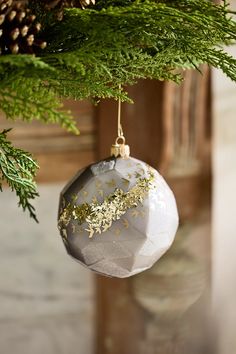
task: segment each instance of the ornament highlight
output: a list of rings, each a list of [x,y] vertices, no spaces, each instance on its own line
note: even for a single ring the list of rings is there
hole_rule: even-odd
[[[69,254],[83,265],[98,273],[109,276],[123,278],[139,273],[149,268],[166,252],[173,242],[178,225],[178,214],[174,195],[160,174],[154,169],[145,163],[131,157],[122,158],[118,152],[118,157],[114,156],[91,165],[81,171],[66,185],[61,194],[60,198],[58,226],[66,248]],[[128,151],[124,143],[120,145],[120,151]],[[119,149],[116,147],[116,154]]]

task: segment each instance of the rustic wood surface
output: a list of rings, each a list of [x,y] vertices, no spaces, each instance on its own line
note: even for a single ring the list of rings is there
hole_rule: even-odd
[[[24,149],[32,153],[40,165],[40,169],[37,174],[37,182],[59,182],[68,180],[80,169],[95,160],[96,134],[96,126],[94,118],[94,109],[91,103],[84,101],[80,102],[70,101],[65,101],[65,107],[70,109],[77,122],[78,127],[81,135],[77,136],[68,133],[63,129],[56,125],[45,125],[40,122],[34,121],[30,123],[26,123],[19,121],[13,122],[9,120],[5,120],[3,116],[0,119],[0,130],[11,127],[14,128],[9,135],[14,145]]]

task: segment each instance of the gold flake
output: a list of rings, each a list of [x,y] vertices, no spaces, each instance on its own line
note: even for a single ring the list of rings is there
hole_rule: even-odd
[[[99,189],[98,192],[98,193],[102,198],[104,194],[103,190]]]
[[[92,201],[94,204],[98,203],[97,197],[95,196],[93,196]]]
[[[130,180],[132,178],[132,174],[130,173],[128,173],[127,176]]]
[[[71,227],[72,229],[72,233],[75,233],[76,229],[75,225],[73,223]]]
[[[144,211],[140,211],[140,214],[142,218],[144,218],[146,214]]]
[[[146,174],[145,173],[145,170],[142,168],[137,169],[139,170],[142,175]]]
[[[137,178],[141,178],[142,176],[139,172],[135,172],[135,177]]]
[[[139,216],[139,211],[138,211],[134,209],[134,210],[131,211],[131,212],[132,217],[136,217],[135,218]]]
[[[125,228],[129,228],[129,223],[127,219],[125,217],[122,221],[123,224]]]
[[[73,204],[74,203],[77,201],[78,197],[76,194],[73,194],[71,199]]]
[[[95,184],[97,189],[101,189],[99,188],[103,185],[102,184],[100,180],[96,180]]]
[[[84,229],[89,233],[89,237],[92,238],[96,232],[97,233],[105,232],[112,226],[113,222],[119,220],[129,209],[134,208],[141,204],[141,205],[150,189],[155,188],[153,184],[154,175],[149,169],[149,176],[138,179],[135,186],[126,192],[119,188],[116,188],[114,192],[107,196],[102,203],[94,200],[91,204],[85,203],[80,205],[68,203],[68,204],[64,209],[59,219],[59,227],[62,229],[69,224],[71,220],[75,220],[80,225],[85,222],[88,224],[88,228]],[[142,214],[138,210],[133,209],[130,214],[135,218]],[[124,227],[128,228],[129,224],[127,219],[123,219],[122,222]],[[103,190],[99,190],[98,193],[103,197]]]
[[[130,181],[124,178],[122,178],[122,184],[126,187],[128,187],[130,182]]]
[[[106,184],[107,184],[109,188],[115,188],[116,187],[116,183],[114,179],[112,179],[106,182]]]
[[[114,232],[115,234],[115,235],[119,236],[121,232],[122,231],[118,228],[116,228]]]
[[[67,239],[67,233],[66,229],[62,229],[62,237],[66,239]]]
[[[82,193],[82,194],[84,198],[88,196],[88,193],[85,189]]]
[[[112,221],[107,223],[106,222],[103,226],[103,228],[102,232],[106,232],[112,225]]]
[[[92,238],[95,232],[95,231],[90,224],[88,229],[84,229],[88,232],[89,232],[89,238]]]

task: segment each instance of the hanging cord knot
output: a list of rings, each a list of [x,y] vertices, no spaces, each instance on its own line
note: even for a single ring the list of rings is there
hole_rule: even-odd
[[[117,129],[118,135],[115,141],[115,144],[112,145],[111,150],[111,156],[119,157],[119,156],[123,158],[128,158],[130,154],[130,150],[129,146],[125,144],[125,139],[121,123],[121,100],[119,97],[118,102],[118,111],[117,124],[118,122]],[[119,88],[121,92],[121,85],[119,85]]]

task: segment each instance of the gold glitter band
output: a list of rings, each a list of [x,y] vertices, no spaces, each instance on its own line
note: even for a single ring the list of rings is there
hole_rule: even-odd
[[[154,176],[153,172],[149,170],[149,177],[138,178],[136,185],[126,192],[119,188],[116,188],[114,192],[107,196],[102,203],[94,202],[90,204],[86,203],[80,205],[76,205],[75,202],[69,203],[63,210],[60,216],[58,225],[60,229],[66,228],[71,220],[76,220],[80,226],[85,222],[89,225],[85,229],[89,234],[90,239],[96,233],[100,234],[106,231],[111,227],[113,222],[120,219],[129,209],[137,207],[139,204],[143,203],[145,197],[149,190],[155,186],[153,184]]]

